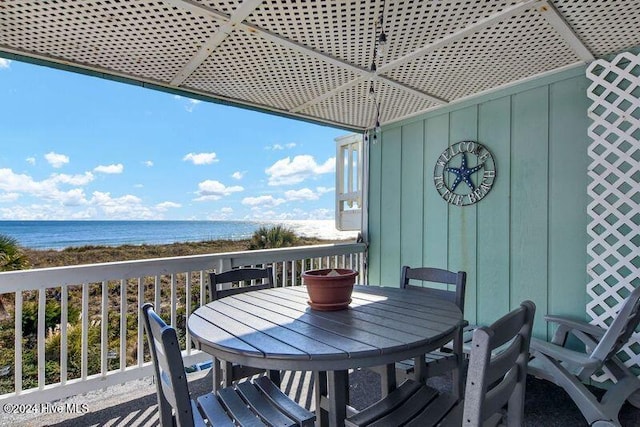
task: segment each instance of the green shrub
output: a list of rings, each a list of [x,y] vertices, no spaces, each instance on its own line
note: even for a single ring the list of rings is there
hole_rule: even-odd
[[[282,225],[269,227],[263,226],[254,232],[250,241],[249,248],[250,250],[288,247],[294,246],[297,242],[298,238],[294,231]]]
[[[26,337],[37,333],[38,313],[38,301],[24,301],[22,310],[23,310],[22,322],[23,334]],[[61,319],[61,303],[52,299],[46,301],[45,310],[45,330],[53,329],[60,325]],[[80,316],[80,310],[76,307],[69,307],[67,318],[68,322],[73,324],[77,322]]]

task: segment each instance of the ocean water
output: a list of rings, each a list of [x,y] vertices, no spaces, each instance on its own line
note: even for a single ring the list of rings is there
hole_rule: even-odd
[[[262,222],[242,221],[0,221],[0,233],[15,238],[21,246],[34,249],[60,249],[90,245],[109,246],[118,246],[124,244],[164,244],[178,242],[193,242],[209,240],[238,240],[250,238],[259,227],[281,224],[293,230],[300,236],[314,237],[326,239],[353,239],[358,233],[350,232],[341,232],[335,229],[334,220]]]

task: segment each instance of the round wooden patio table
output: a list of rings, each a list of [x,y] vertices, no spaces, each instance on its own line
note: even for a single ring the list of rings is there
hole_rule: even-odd
[[[418,290],[371,286],[355,286],[349,308],[337,311],[313,311],[308,304],[308,296],[304,285],[253,291],[227,297],[209,303],[197,309],[188,319],[188,329],[198,348],[222,360],[260,368],[316,372],[316,412],[319,425],[342,426],[346,415],[348,392],[348,369],[386,365],[418,356],[438,348],[452,339],[457,326],[463,321],[461,312],[454,303],[433,298]]]

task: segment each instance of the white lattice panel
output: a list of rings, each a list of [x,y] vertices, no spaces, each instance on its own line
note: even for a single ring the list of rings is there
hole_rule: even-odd
[[[592,63],[586,73],[592,83],[587,91],[592,103],[589,109],[589,115],[592,121],[588,131],[591,142],[589,149],[590,159],[588,193],[591,201],[587,207],[591,219],[588,228],[590,239],[587,250],[591,260],[587,268],[591,279],[586,290],[591,300],[587,305],[587,312],[592,318],[592,323],[602,327],[607,327],[617,312],[618,306],[634,288],[640,286],[640,56],[624,52],[610,62],[599,60]],[[629,345],[623,348],[621,356],[628,366],[640,366],[640,334],[635,333]],[[603,375],[596,380],[605,380],[607,376]]]
[[[640,20],[640,8],[637,1],[626,0],[622,1],[590,0],[555,0],[554,4],[581,39],[596,57],[613,54],[638,45],[634,41],[638,33],[638,24]]]
[[[250,21],[263,28],[351,63],[367,68],[371,65],[375,22],[382,12],[384,3],[384,31],[394,42],[389,44],[388,54],[378,62],[378,66],[398,58],[489,16],[518,1],[500,1],[473,0],[464,5],[458,0],[425,1],[405,0],[388,1],[380,0],[326,0],[320,1],[288,0],[264,2],[250,17]],[[309,31],[310,28],[324,29],[321,31]],[[223,2],[209,2],[215,4]]]
[[[184,86],[238,100],[247,100],[254,104],[277,107],[282,110],[290,110],[354,78],[354,73],[275,44],[256,35],[238,30],[228,37],[222,45],[184,82]],[[331,75],[332,79],[327,79],[326,75]]]
[[[219,26],[217,21],[188,13],[161,1],[119,0],[99,1],[56,0],[56,2],[3,0],[0,4],[0,9],[8,12],[0,18],[0,39],[2,44],[10,45],[26,52],[36,52],[44,56],[62,58],[66,61],[164,82],[169,82],[190,59],[207,39]]]
[[[524,78],[531,73],[537,74],[554,69],[564,64],[577,62],[578,58],[569,46],[541,15],[536,10],[530,10],[464,38],[456,43],[452,43],[390,71],[388,75],[393,79],[407,84],[443,99],[453,100]]]
[[[341,116],[348,114],[351,121],[359,127],[368,128],[375,128],[376,118],[376,102],[380,103],[380,119],[381,123],[387,122],[394,118],[410,115],[416,111],[421,111],[438,105],[416,95],[411,94],[381,82],[376,82],[374,85],[376,94],[374,98],[369,95],[370,81],[363,81],[328,98],[313,104],[301,111],[303,113],[324,118],[333,121],[339,120]]]

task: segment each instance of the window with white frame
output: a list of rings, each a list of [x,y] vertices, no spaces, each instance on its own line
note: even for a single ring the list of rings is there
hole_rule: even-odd
[[[336,139],[336,207],[335,220],[337,229],[343,231],[360,231],[362,226],[362,216],[363,194],[362,188],[363,172],[363,138],[361,134],[350,134]]]

